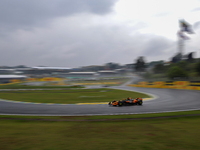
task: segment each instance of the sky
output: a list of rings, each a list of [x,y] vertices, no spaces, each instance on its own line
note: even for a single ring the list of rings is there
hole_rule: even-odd
[[[138,57],[143,56],[146,62],[157,61],[161,60],[168,61],[178,52],[178,42],[177,33],[180,29],[178,20],[183,19],[190,24],[195,34],[186,34],[190,39],[184,41],[184,54],[191,52],[195,52],[195,57],[200,57],[200,0],[0,0],[0,66],[12,66],[23,65],[31,67],[40,66],[65,67],[78,67],[94,65],[103,65],[110,62],[117,63],[121,65],[134,63]]]

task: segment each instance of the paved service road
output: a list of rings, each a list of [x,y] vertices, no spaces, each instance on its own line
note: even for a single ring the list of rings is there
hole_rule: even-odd
[[[19,103],[10,102],[8,101],[0,101],[0,114],[11,115],[34,115],[53,116],[60,115],[64,116],[85,115],[106,115],[129,114],[146,113],[165,112],[170,112],[188,110],[200,110],[200,91],[190,90],[163,89],[147,88],[143,88],[129,87],[124,85],[124,86],[113,87],[111,88],[119,89],[144,92],[152,94],[158,96],[154,100],[144,101],[142,106],[130,106],[114,107],[110,107],[106,104],[90,105],[75,105],[71,104],[67,105],[63,105],[51,104],[52,105],[44,104]]]

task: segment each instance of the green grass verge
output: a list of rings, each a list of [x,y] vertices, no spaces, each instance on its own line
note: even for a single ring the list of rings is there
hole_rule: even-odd
[[[91,80],[93,81],[87,80],[73,81],[68,81],[64,83],[72,84],[76,83],[79,84],[77,83],[83,84],[81,83],[85,84],[83,83],[88,83],[89,86],[90,84],[93,85],[97,84],[95,85],[101,85],[98,83],[101,83],[103,85],[114,86],[122,84],[130,80],[131,79],[114,79],[110,80],[112,79],[108,79],[106,80]],[[108,84],[111,83],[113,84]]]
[[[0,91],[0,98],[10,100],[39,103],[56,103],[67,104],[84,103],[103,102],[107,102],[115,100],[119,100],[125,98],[130,97],[134,98],[139,97],[147,98],[151,96],[144,94],[141,93],[128,91],[111,89],[105,88],[101,88],[103,89],[77,89],[57,90],[40,90],[32,91],[28,90],[24,91]]]
[[[0,149],[5,150],[53,150],[57,149],[62,150],[67,149],[86,150],[109,150],[113,149],[118,150],[127,150],[131,149],[142,150],[189,150],[196,150],[200,149],[198,141],[200,137],[199,125],[200,123],[200,117],[198,116],[166,118],[161,119],[161,118],[148,119],[132,120],[102,121],[86,121],[93,116],[83,117],[78,117],[86,120],[84,121],[59,121],[66,117],[52,117],[58,119],[58,121],[30,120],[24,120],[24,118],[38,118],[38,117],[2,116],[0,116],[0,127],[1,131],[0,138]],[[144,115],[143,117],[155,116],[156,115],[161,116],[165,115],[170,116],[178,115],[175,113],[167,113],[165,114],[152,114]],[[122,116],[114,116],[119,118],[118,119],[126,117],[127,118],[138,117],[142,118],[141,115],[124,115]],[[179,115],[192,114],[199,114],[200,111],[194,111],[190,112],[178,112]],[[106,116],[96,116],[98,119]],[[40,118],[47,119],[51,117],[39,117]],[[5,120],[9,118],[12,120]],[[108,117],[114,117],[113,115]],[[70,118],[74,119],[77,117]]]
[[[112,121],[116,119],[128,119],[126,120],[133,119],[133,120],[136,119],[136,120],[138,119],[142,120],[147,118],[148,119],[164,118],[171,117],[171,118],[175,117],[179,118],[180,116],[184,117],[188,117],[187,115],[195,116],[196,114],[200,114],[200,110],[195,110],[197,111],[186,111],[174,112],[160,113],[142,114],[118,115],[105,115],[87,116],[29,116],[11,115],[0,115],[0,119],[6,118],[17,119],[36,119],[47,120],[51,119],[61,121],[91,121],[89,120],[93,121],[97,120],[98,121],[102,121],[107,120],[108,122],[111,118],[111,122]]]

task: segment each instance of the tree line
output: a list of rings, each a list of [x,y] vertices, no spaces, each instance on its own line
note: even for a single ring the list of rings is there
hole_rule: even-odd
[[[189,59],[181,60],[177,62],[169,61],[171,62],[157,61],[156,61],[148,63],[145,62],[145,58],[141,56],[142,57],[138,57],[135,61],[134,68],[133,67],[135,73],[136,72],[141,74],[141,73],[147,78],[160,77],[164,77],[169,79],[174,80],[178,79],[187,80],[194,77],[200,77],[200,60],[198,59],[192,59],[194,60]]]

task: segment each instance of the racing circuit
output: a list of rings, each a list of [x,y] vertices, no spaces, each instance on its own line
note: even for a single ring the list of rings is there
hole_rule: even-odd
[[[112,115],[135,114],[155,113],[166,112],[186,111],[191,110],[200,110],[200,102],[199,98],[200,94],[200,91],[190,90],[169,89],[147,88],[130,87],[125,85],[120,85],[122,86],[108,87],[111,88],[125,90],[141,92],[149,94],[154,95],[154,99],[143,101],[143,105],[141,106],[138,105],[134,106],[110,107],[106,104],[99,104],[93,105],[87,104],[83,105],[69,104],[42,104],[28,103],[18,102],[12,101],[0,100],[0,115],[15,115],[50,116],[77,116],[100,115]]]

